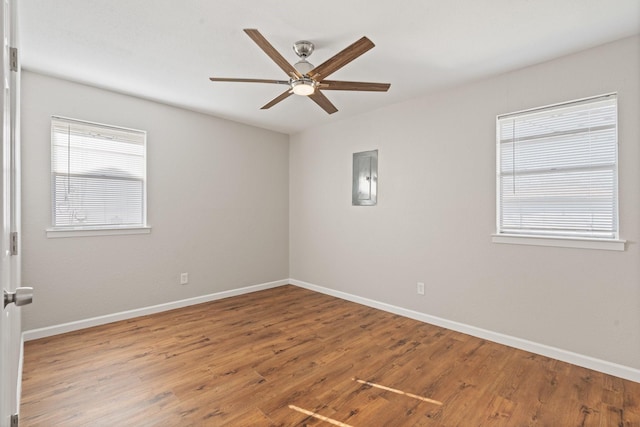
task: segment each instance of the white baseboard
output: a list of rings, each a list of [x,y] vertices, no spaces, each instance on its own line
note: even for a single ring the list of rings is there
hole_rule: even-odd
[[[28,341],[118,321],[216,300],[291,284],[300,287],[413,319],[505,345],[541,355],[636,382],[640,382],[640,370],[584,355],[538,343],[442,318],[403,308],[294,279],[285,279],[276,281],[162,304],[87,319],[43,328],[25,331],[22,335],[23,341]]]
[[[307,289],[399,315],[466,334],[537,354],[633,381],[640,382],[640,370],[633,368],[565,350],[534,342],[461,323],[422,313],[373,300],[342,292],[294,279],[289,279],[289,283]]]
[[[286,279],[235,289],[177,301],[110,314],[77,321],[36,329],[25,331],[23,333],[23,340],[28,341],[74,331],[100,325],[175,309],[216,300],[282,286],[290,282]]]

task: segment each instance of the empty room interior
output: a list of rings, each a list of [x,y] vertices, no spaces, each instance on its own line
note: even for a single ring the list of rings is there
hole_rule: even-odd
[[[31,304],[4,308],[20,315],[21,348],[18,398],[20,426],[574,426],[640,426],[640,3],[636,0],[357,1],[308,4],[290,1],[22,0],[16,3],[19,104],[19,286],[33,288]]]

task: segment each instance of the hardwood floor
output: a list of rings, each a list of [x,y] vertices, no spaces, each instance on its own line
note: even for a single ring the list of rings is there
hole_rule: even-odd
[[[292,286],[286,286],[29,342],[25,346],[21,418],[21,426],[367,426],[640,426],[640,384],[565,363]]]

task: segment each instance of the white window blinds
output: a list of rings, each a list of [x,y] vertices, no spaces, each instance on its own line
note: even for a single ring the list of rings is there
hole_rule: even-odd
[[[497,188],[498,194],[497,220],[498,234],[537,236],[618,239],[617,160],[617,99],[615,94],[497,117]]]
[[[52,116],[51,128],[52,146],[52,220],[53,228],[81,229],[139,227],[146,225],[146,132],[102,125]]]

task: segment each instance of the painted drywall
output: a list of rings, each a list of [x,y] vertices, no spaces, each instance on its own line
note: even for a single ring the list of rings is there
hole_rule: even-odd
[[[23,309],[23,329],[28,330],[105,315],[288,278],[288,136],[156,103],[25,71],[22,75],[22,164],[23,194],[22,227],[23,285],[34,287],[34,303]],[[139,235],[60,238],[47,238],[45,231],[50,225],[50,115],[58,115],[147,131],[148,221],[152,228],[151,234]],[[178,279],[181,272],[189,272],[189,285],[180,286]]]
[[[290,277],[335,290],[634,368],[640,368],[640,172],[639,37],[633,37],[524,69],[420,98],[291,136],[290,163]],[[497,244],[490,241],[495,229],[496,194],[495,171],[495,121],[497,115],[610,92],[619,92],[619,182],[621,238],[628,240],[625,252]],[[351,206],[352,153],[378,149],[378,206],[372,207]],[[425,282],[426,295],[416,295],[416,282]],[[378,94],[360,94],[352,96],[385,96]]]

